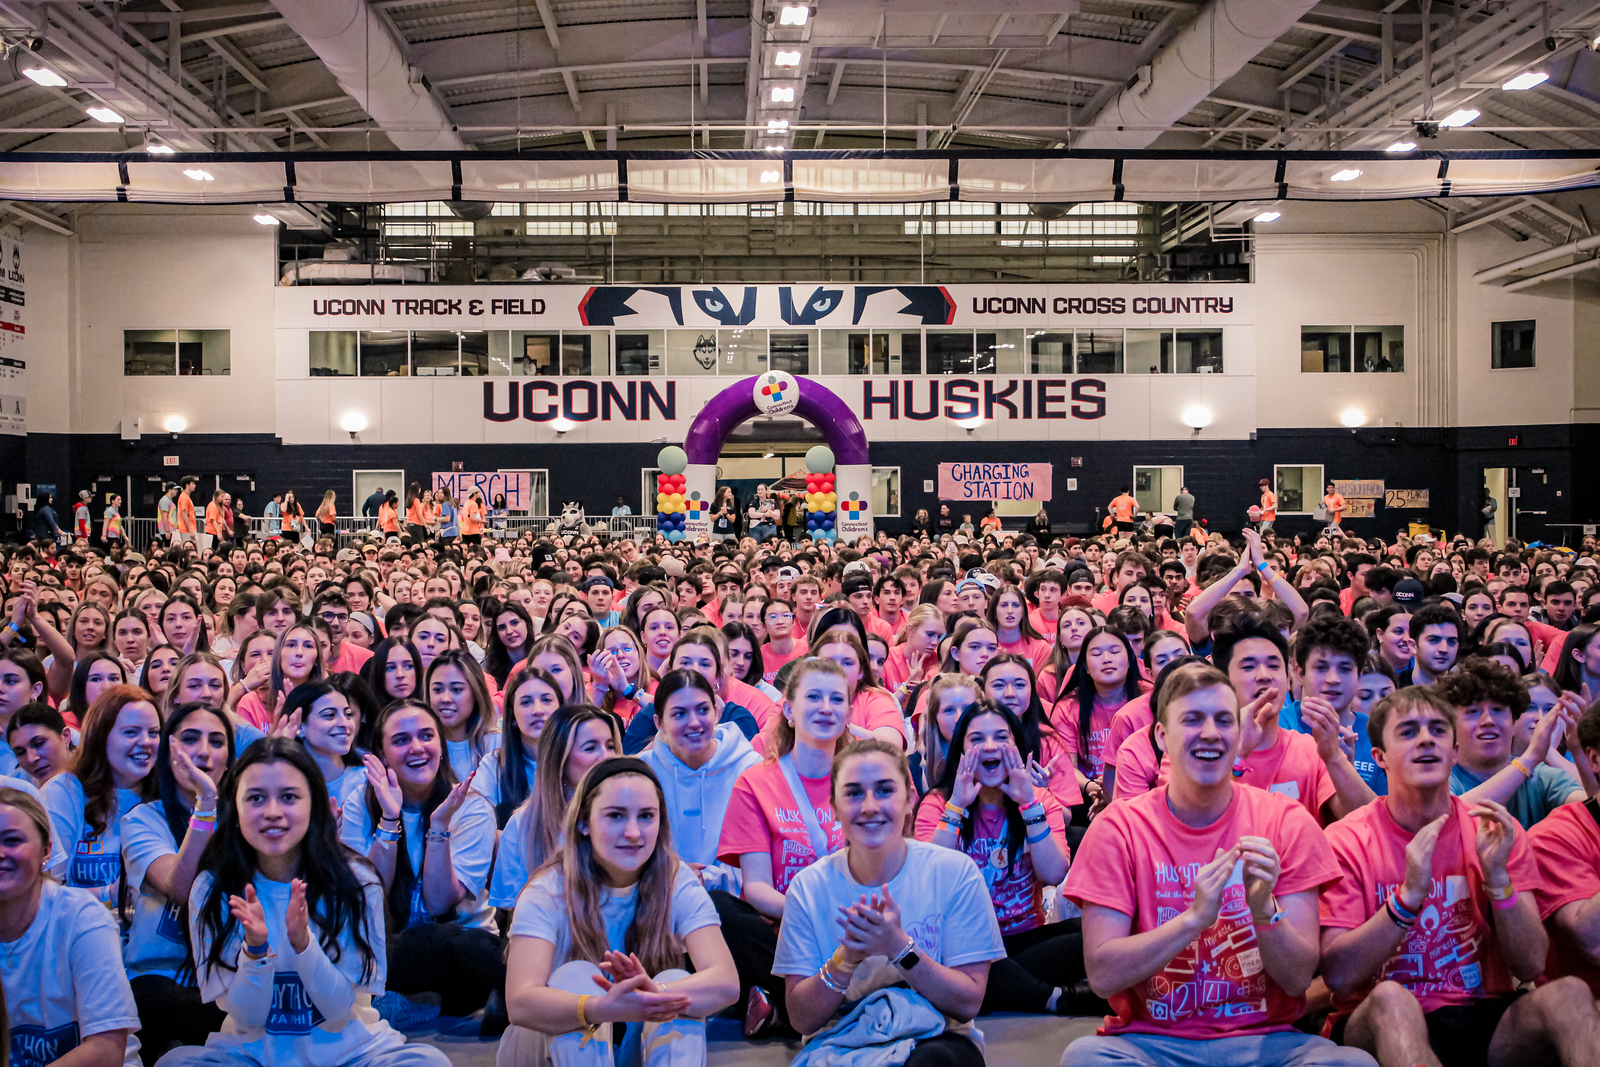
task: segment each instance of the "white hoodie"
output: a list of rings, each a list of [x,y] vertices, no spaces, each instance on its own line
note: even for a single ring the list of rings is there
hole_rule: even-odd
[[[716,726],[716,750],[711,759],[699,769],[691,769],[670,750],[661,734],[638,756],[654,769],[663,787],[674,848],[684,861],[707,865],[701,876],[705,888],[720,888],[737,895],[739,891],[738,871],[718,863],[717,854],[722,828],[734,785],[744,771],[762,761],[736,723],[724,722]]]

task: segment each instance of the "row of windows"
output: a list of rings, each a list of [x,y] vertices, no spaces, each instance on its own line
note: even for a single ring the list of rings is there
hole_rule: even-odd
[[[198,376],[229,375],[231,366],[230,330],[129,330],[124,332],[124,374],[131,376]]]
[[[496,203],[490,217],[628,216],[633,217],[709,216],[747,216],[753,214],[775,214],[835,216],[1028,216],[1029,205],[937,201],[905,204],[795,203],[658,204],[631,202],[600,202],[566,203]],[[1137,216],[1147,214],[1141,205],[1127,202],[1077,203],[1066,213],[1069,218]],[[409,202],[383,205],[385,218],[455,218],[443,202]]]
[[[777,330],[734,328],[695,330],[579,331],[317,331],[310,333],[310,373],[314,376],[541,376],[556,377],[749,375],[772,369],[799,375],[1134,374],[1223,373],[1223,335],[1221,329],[965,330]]]

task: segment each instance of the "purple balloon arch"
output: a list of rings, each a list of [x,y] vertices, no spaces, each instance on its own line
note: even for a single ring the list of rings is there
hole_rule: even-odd
[[[715,396],[692,421],[683,444],[690,465],[716,465],[726,439],[739,425],[761,414],[753,395],[758,376],[752,376],[732,384]],[[861,422],[844,401],[829,389],[805,377],[796,377],[799,387],[799,401],[794,413],[821,430],[839,466],[870,464],[868,440]]]

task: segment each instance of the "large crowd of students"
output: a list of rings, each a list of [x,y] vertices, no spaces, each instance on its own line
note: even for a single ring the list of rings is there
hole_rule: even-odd
[[[1063,1043],[1062,1065],[1600,1065],[1600,552],[1429,538],[1189,533],[1179,541],[1119,530],[1088,538],[931,531],[843,543],[766,541],[485,536],[476,499],[456,525],[391,514],[371,536],[282,536],[197,538],[193,512],[141,553],[106,529],[4,549],[0,672],[0,938],[6,1054],[15,1067],[250,1065],[425,1067],[449,1061],[405,1033],[437,1015],[480,1017],[503,1066],[704,1063],[707,1018],[731,1014],[750,1040],[803,1037],[806,1063],[964,1067],[983,1063],[982,1015],[997,1011],[1105,1017],[1097,1034]]]

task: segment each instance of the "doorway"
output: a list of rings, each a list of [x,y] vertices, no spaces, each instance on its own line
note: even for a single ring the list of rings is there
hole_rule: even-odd
[[[363,503],[371,495],[380,488],[394,491],[399,502],[399,511],[404,512],[406,491],[405,474],[404,470],[354,470],[352,474],[352,499],[348,513],[353,516],[360,516]]]
[[[1489,539],[1496,548],[1501,547],[1509,537],[1515,537],[1516,525],[1515,517],[1516,500],[1509,495],[1510,484],[1509,469],[1502,467],[1483,469],[1482,499],[1478,505],[1480,511],[1492,500],[1496,506],[1491,518],[1485,520],[1483,536]]]
[[[1146,514],[1159,513],[1172,513],[1175,508],[1175,498],[1183,483],[1183,466],[1135,466],[1134,471],[1134,495],[1140,511]]]

